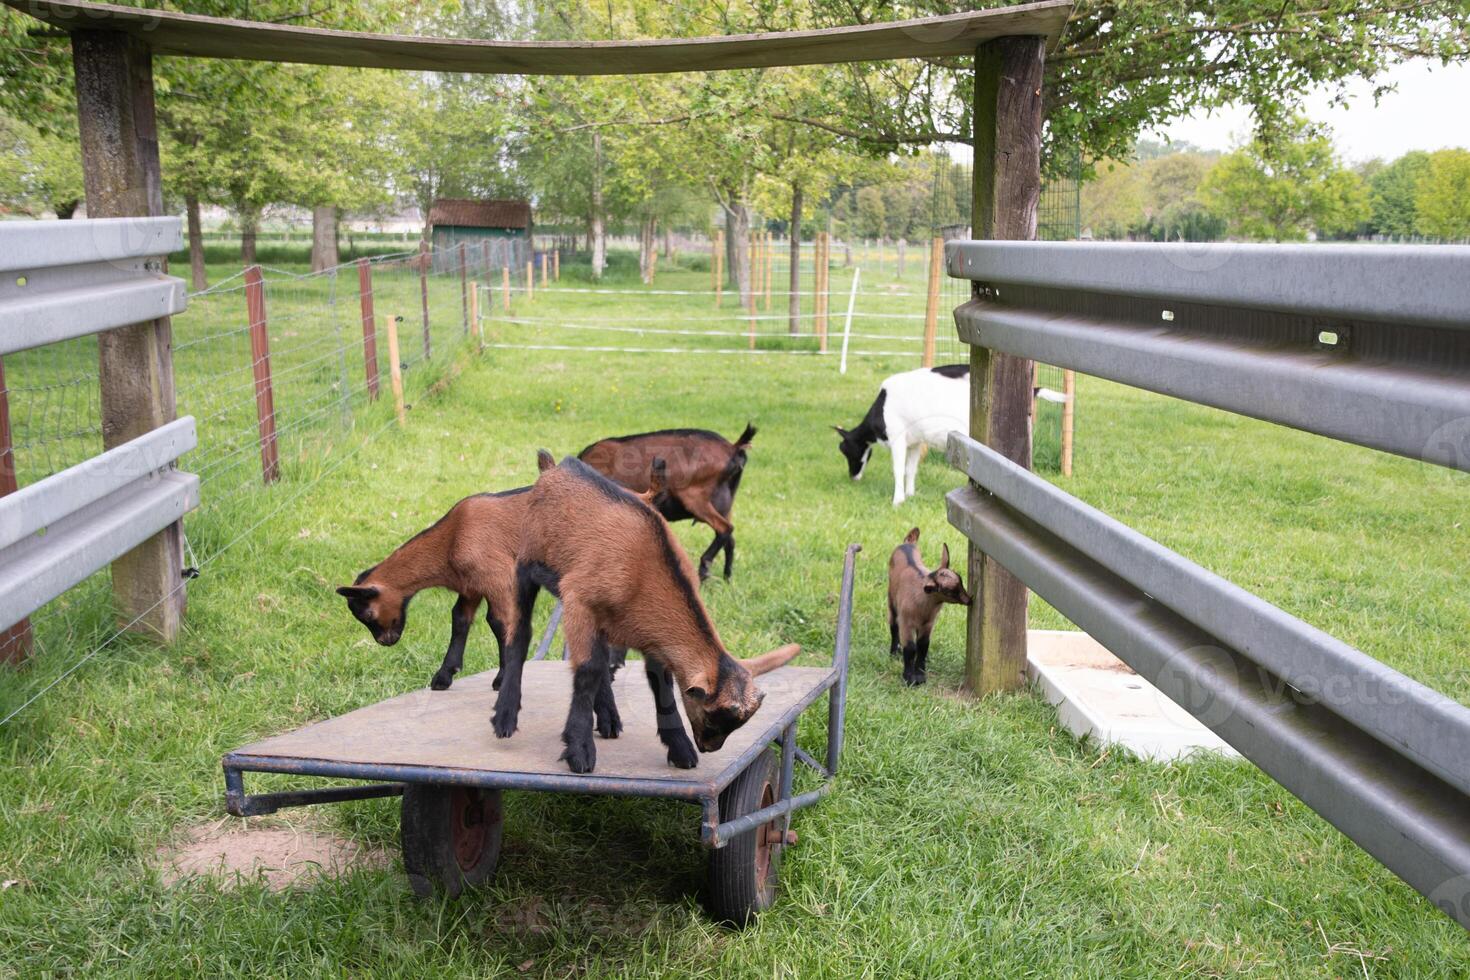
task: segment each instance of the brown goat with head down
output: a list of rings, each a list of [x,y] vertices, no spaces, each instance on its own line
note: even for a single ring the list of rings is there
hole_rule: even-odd
[[[670,429],[604,439],[585,447],[577,458],[617,483],[639,494],[649,492],[654,459],[666,461],[666,487],[653,495],[652,504],[667,521],[690,520],[705,523],[715,531],[715,538],[699,561],[699,579],[707,579],[711,563],[724,550],[724,578],[730,578],[734,554],[733,525],[729,517],[747,459],[746,451],[758,430],[749,423],[734,444],[713,431],[698,429]]]
[[[931,572],[923,565],[917,544],[921,529],[914,527],[892,554],[889,563],[888,611],[890,631],[890,655],[903,653],[903,679],[906,685],[915,686],[925,683],[930,636],[943,604],[950,603],[969,605],[971,600],[958,573],[950,569],[950,558],[947,544],[942,546],[942,558],[938,568]]]
[[[420,590],[438,587],[455,592],[459,597],[452,610],[451,639],[443,662],[429,684],[435,690],[446,690],[461,667],[468,633],[482,601],[488,605],[486,619],[499,647],[503,662],[506,643],[516,624],[515,559],[531,487],[522,487],[498,493],[482,493],[460,500],[441,519],[397,548],[386,559],[358,575],[353,585],[338,588],[353,615],[368,628],[376,642],[389,647],[398,642],[405,627],[408,603]]]
[[[672,764],[687,768],[698,763],[672,701],[672,684],[677,683],[698,749],[713,753],[758,710],[764,695],[753,682],[755,676],[785,664],[800,651],[792,644],[743,662],[733,659],[724,647],[699,596],[696,573],[663,519],[651,505],[574,458],[541,475],[530,495],[517,560],[519,624],[505,655],[504,677],[491,722],[498,737],[509,737],[516,729],[520,705],[521,673],[530,638],[528,613],[540,587],[556,592],[563,604],[563,628],[574,678],[572,701],[563,734],[564,758],[573,772],[592,772],[596,754],[591,728],[598,695],[607,685],[612,648],[640,649],[660,713],[659,732]]]

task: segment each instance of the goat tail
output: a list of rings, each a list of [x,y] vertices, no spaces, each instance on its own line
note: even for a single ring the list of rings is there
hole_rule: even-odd
[[[904,540],[904,543],[911,544],[915,543],[919,540],[920,534],[920,527],[915,527],[909,531]]]
[[[749,446],[758,430],[753,424],[748,422],[743,432],[735,442],[734,445],[737,450],[743,450]]]

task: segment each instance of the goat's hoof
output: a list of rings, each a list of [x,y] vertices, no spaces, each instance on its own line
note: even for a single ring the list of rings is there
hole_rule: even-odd
[[[595,747],[589,739],[586,743],[575,745],[568,745],[562,754],[561,759],[566,761],[570,770],[575,773],[582,774],[591,772],[595,768],[596,754]]]
[[[434,675],[429,686],[431,690],[440,691],[449,689],[453,681],[453,674],[440,671]]]
[[[692,769],[698,766],[698,754],[691,743],[683,741],[668,747],[668,762],[672,767],[680,769]]]
[[[906,673],[903,677],[903,681],[906,686],[915,687],[923,685],[926,681],[925,674],[918,672],[913,673]]]
[[[492,727],[496,736],[500,738],[507,738],[513,735],[518,727],[518,713],[508,711],[502,712],[497,710],[492,717]]]
[[[606,739],[614,739],[618,737],[623,729],[620,718],[614,711],[606,715],[599,715],[596,720],[596,728],[598,735]]]
[[[698,571],[698,579],[702,583],[709,579],[709,569],[707,566],[701,565]]]

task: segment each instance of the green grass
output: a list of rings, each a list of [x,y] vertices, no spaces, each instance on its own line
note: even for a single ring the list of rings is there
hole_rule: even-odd
[[[653,355],[493,349],[465,359],[448,388],[415,387],[407,429],[386,428],[388,405],[353,405],[351,427],[325,422],[288,453],[280,486],[236,495],[192,523],[190,535],[222,544],[273,511],[261,527],[211,560],[191,587],[187,632],[171,650],[120,641],[0,731],[0,881],[0,975],[917,976],[1445,976],[1470,972],[1465,933],[1248,763],[1220,761],[1158,766],[1071,739],[1032,693],[970,701],[960,694],[963,618],[951,609],[938,624],[927,689],[905,690],[887,653],[883,594],[885,557],[910,526],[921,525],[926,556],[962,540],[943,520],[942,493],[961,482],[932,454],[921,467],[918,496],[894,510],[885,455],[861,483],[849,482],[828,425],[856,421],[883,375],[916,363],[909,356],[859,357],[842,377],[833,357]],[[694,809],[652,802],[516,794],[508,798],[505,854],[493,885],[451,904],[413,900],[396,866],[277,895],[260,886],[162,885],[148,859],[184,827],[223,819],[219,756],[237,745],[426,684],[447,641],[448,596],[421,596],[404,642],[389,651],[374,646],[331,590],[470,492],[529,482],[537,446],[570,453],[599,436],[668,425],[702,425],[733,435],[749,419],[761,427],[735,512],[739,550],[733,583],[711,582],[705,595],[726,642],[740,656],[798,640],[808,664],[830,655],[842,548],[851,540],[867,546],[859,562],[846,754],[837,791],[794,821],[802,841],[786,855],[780,903],[747,932],[722,931],[702,918],[696,899],[703,866]],[[1462,642],[1470,601],[1464,587],[1466,477],[1083,378],[1078,403],[1077,470],[1066,489],[1221,574],[1461,701],[1470,701]],[[520,311],[543,319],[666,313],[672,327],[706,311],[708,299],[544,294]],[[319,824],[370,845],[396,849],[396,804],[374,801],[321,809]],[[531,341],[553,329],[492,321],[491,340]],[[466,669],[489,666],[494,642],[477,626]],[[708,274],[661,274],[657,288],[703,288]],[[684,524],[680,539],[702,550],[709,531]],[[1033,626],[1067,625],[1035,600]],[[807,745],[820,746],[821,713],[802,728]],[[569,342],[643,345],[589,333]],[[686,343],[715,349],[742,345],[696,337]]]

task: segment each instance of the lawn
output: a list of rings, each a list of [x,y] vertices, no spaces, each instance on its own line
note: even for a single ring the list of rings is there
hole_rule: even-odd
[[[961,482],[935,453],[920,468],[917,497],[894,510],[884,449],[863,482],[850,483],[829,426],[858,420],[885,374],[917,365],[912,340],[867,341],[845,375],[802,340],[783,340],[784,321],[761,321],[760,354],[654,354],[460,347],[413,383],[407,428],[398,429],[384,400],[303,427],[285,447],[281,484],[232,494],[189,525],[211,556],[190,589],[187,632],[171,650],[120,640],[0,730],[0,975],[866,976],[1452,975],[1470,972],[1466,933],[1247,762],[1147,763],[1071,738],[1031,692],[976,701],[961,695],[963,617],[948,610],[936,631],[927,688],[905,689],[888,654],[883,585],[888,551],[918,524],[926,557],[962,540],[944,521],[943,493]],[[810,664],[830,656],[842,549],[860,541],[847,742],[839,786],[824,803],[795,817],[800,843],[786,854],[780,903],[752,929],[733,933],[707,923],[696,900],[703,867],[694,809],[665,802],[509,795],[504,855],[493,885],[453,903],[414,900],[396,862],[280,893],[257,882],[164,884],[153,855],[193,827],[224,822],[219,756],[240,744],[427,684],[447,641],[448,596],[419,597],[403,643],[377,648],[332,591],[468,493],[530,482],[538,446],[566,454],[603,435],[690,424],[735,435],[748,419],[760,426],[734,514],[739,550],[733,582],[710,582],[704,594],[725,641],[741,657],[796,640]],[[1081,378],[1074,494],[1410,675],[1470,703],[1463,634],[1470,607],[1463,581],[1470,481],[1458,474]],[[561,292],[514,299],[515,324],[490,304],[485,337],[497,345],[744,348],[744,339],[586,330],[561,323],[740,330],[737,316],[714,321],[710,297],[578,293],[580,270],[566,266]],[[375,800],[289,814],[285,819],[396,853],[397,803]],[[922,312],[923,297],[870,295],[917,290],[865,272],[861,310]],[[706,290],[708,271],[661,273],[656,289]],[[467,670],[490,666],[494,642],[481,624],[472,635]],[[865,332],[916,336],[922,322],[873,319]],[[703,549],[710,532],[685,524],[677,532],[690,549]],[[1033,626],[1066,627],[1055,613],[1033,600]],[[1056,480],[1048,425],[1042,424],[1042,471]],[[834,274],[834,310],[845,310],[846,275]],[[815,716],[802,739],[821,745]]]

